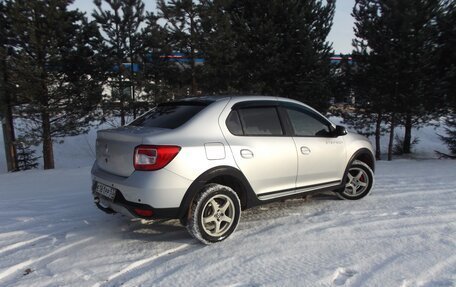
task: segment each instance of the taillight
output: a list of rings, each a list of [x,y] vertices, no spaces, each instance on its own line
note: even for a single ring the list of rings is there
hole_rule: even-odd
[[[161,169],[174,159],[174,158],[179,152],[181,148],[178,146],[162,146],[144,145],[140,145],[135,148],[134,159],[134,166],[135,170],[149,171]]]

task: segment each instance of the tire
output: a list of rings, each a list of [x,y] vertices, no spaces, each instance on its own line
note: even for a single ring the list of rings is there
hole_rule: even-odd
[[[234,232],[238,225],[241,213],[241,206],[239,198],[236,193],[229,187],[217,184],[207,184],[197,196],[192,203],[187,221],[187,230],[194,238],[205,244],[210,244],[222,241],[228,237]]]
[[[368,195],[371,191],[374,184],[374,174],[372,170],[368,165],[361,161],[355,160],[351,165],[349,169],[346,177],[344,181],[345,183],[345,188],[335,193],[342,199],[353,200],[357,200],[362,198]]]

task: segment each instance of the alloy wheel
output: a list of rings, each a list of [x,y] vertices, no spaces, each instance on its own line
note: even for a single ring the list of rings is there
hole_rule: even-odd
[[[369,177],[366,171],[358,167],[351,167],[348,172],[347,177],[348,180],[345,186],[345,189],[343,193],[347,196],[351,197],[355,197],[358,196],[364,192],[365,192],[369,185]]]
[[[223,194],[217,194],[207,201],[203,209],[203,213],[201,219],[202,226],[205,232],[209,235],[215,237],[220,237],[229,230],[234,220],[235,214],[235,207],[233,201],[227,196]]]

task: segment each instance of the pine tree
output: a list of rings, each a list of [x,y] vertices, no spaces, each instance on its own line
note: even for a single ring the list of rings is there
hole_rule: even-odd
[[[163,0],[159,0],[157,5],[159,12],[158,16],[165,20],[165,28],[169,34],[169,43],[175,50],[177,52],[183,53],[189,60],[189,77],[187,77],[190,83],[190,94],[194,96],[197,95],[198,87],[197,81],[198,73],[196,62],[201,43],[200,12],[200,5],[192,0],[173,0],[167,1]],[[186,64],[182,68],[185,72],[187,69]],[[187,73],[183,73],[183,77],[187,75]]]
[[[400,23],[397,28],[400,35],[400,47],[402,51],[401,56],[404,62],[403,76],[404,82],[404,87],[401,91],[401,103],[403,108],[402,115],[405,131],[402,149],[404,153],[411,153],[412,141],[412,128],[421,126],[431,118],[435,117],[440,109],[443,105],[442,96],[433,92],[435,83],[433,81],[429,81],[430,75],[435,73],[441,68],[434,64],[437,60],[436,53],[437,18],[439,15],[441,6],[439,0],[422,0],[418,1],[407,1],[404,3],[399,2],[398,6],[399,12],[404,15],[396,20]]]
[[[348,86],[352,96],[354,96],[354,105],[351,104],[349,109],[343,114],[344,124],[348,125],[359,133],[368,137],[373,135],[375,138],[375,155],[377,160],[381,160],[381,153],[380,138],[386,131],[382,125],[384,121],[384,116],[385,112],[382,94],[378,90],[379,87],[376,82],[374,67],[366,62],[366,55],[360,51],[356,51],[352,54],[354,60],[349,69],[345,67],[341,75],[342,86]],[[341,89],[346,96],[348,88],[346,87]],[[341,62],[342,67],[348,65]]]
[[[13,171],[17,170],[17,156],[16,149],[14,144],[15,140],[15,133],[13,121],[13,99],[10,79],[11,77],[11,73],[10,60],[12,51],[11,46],[11,40],[12,40],[10,19],[8,17],[10,2],[6,1],[7,2],[0,2],[0,120],[2,124],[3,137],[5,148],[5,153],[7,164],[7,171]]]
[[[179,91],[179,75],[183,72],[176,63],[169,60],[166,56],[172,54],[173,50],[168,39],[168,33],[165,28],[158,24],[160,18],[153,13],[147,12],[146,15],[145,26],[141,32],[144,47],[144,54],[142,55],[143,71],[141,80],[143,81],[144,92],[143,99],[148,103],[149,107],[154,106],[159,103],[168,101],[177,95]]]
[[[380,139],[386,130],[382,125],[388,121],[388,115],[396,110],[396,102],[392,100],[394,96],[394,89],[391,89],[391,81],[395,82],[394,75],[389,74],[385,74],[385,66],[381,65],[390,57],[392,57],[390,49],[380,37],[388,37],[386,30],[383,34],[377,35],[375,30],[367,29],[370,25],[370,18],[365,16],[367,7],[359,2],[353,15],[357,21],[355,24],[355,35],[357,38],[353,40],[353,45],[355,49],[352,54],[355,67],[352,79],[352,85],[356,103],[355,116],[349,117],[350,125],[363,128],[372,127],[375,138],[375,155],[377,160],[381,160],[381,152]],[[368,45],[367,39],[375,45],[375,53],[370,53],[370,48]]]
[[[237,59],[239,44],[238,36],[234,30],[231,12],[231,0],[223,1],[204,0],[200,1],[201,5],[200,13],[202,37],[201,46],[202,53],[205,59],[204,68],[202,71],[201,84],[202,88],[209,94],[235,94],[240,92],[240,88],[244,80],[241,75],[241,67],[242,63]]]
[[[449,112],[455,113],[456,107],[456,25],[456,2],[451,0],[445,0],[443,5],[437,22],[438,24],[437,42],[438,46],[438,58],[437,65],[439,68],[436,73],[431,74],[431,81],[433,82],[437,95],[443,95],[443,99],[444,107],[450,108]]]
[[[439,136],[443,142],[447,145],[452,154],[456,156],[456,116],[453,115],[452,117],[448,117],[445,122],[445,129],[446,135],[439,135]]]
[[[251,93],[269,95],[278,95],[298,99],[310,104],[321,110],[327,109],[330,92],[330,74],[329,59],[331,52],[331,46],[326,40],[331,27],[334,13],[335,1],[307,1],[292,0],[284,1],[273,0],[267,1],[239,1],[216,0],[202,2],[203,11],[213,9],[208,14],[215,26],[205,25],[206,19],[202,18],[203,28],[212,31],[205,36],[206,45],[203,52],[209,71],[222,71],[231,82],[222,85],[229,89],[234,89],[241,93]]]
[[[135,107],[135,84],[137,84],[137,73],[140,71],[135,71],[135,67],[139,67],[139,63],[137,62],[143,53],[143,45],[140,30],[145,21],[144,4],[141,0],[93,0],[97,8],[92,14],[96,21],[99,25],[106,44],[103,50],[104,58],[103,65],[106,72],[106,78],[111,80],[110,83],[113,99],[119,102],[121,125],[125,125],[128,106],[132,106],[134,116],[136,116]],[[104,107],[105,110],[112,106],[112,102]],[[124,80],[129,79],[129,84]],[[129,63],[129,65],[124,64]]]
[[[341,59],[339,62],[331,64],[331,75],[332,79],[331,84],[331,94],[334,98],[335,102],[348,102],[353,95],[353,78],[355,70],[353,63],[350,56],[346,55],[340,55]]]
[[[17,76],[14,80],[19,88],[18,98],[21,104],[18,108],[28,129],[22,132],[35,143],[42,143],[44,168],[49,169],[54,168],[53,140],[70,135],[76,135],[87,131],[94,114],[94,110],[101,97],[101,86],[97,76],[98,69],[95,64],[93,46],[98,43],[99,35],[94,25],[89,23],[81,12],[67,10],[68,6],[73,1],[65,0],[33,1],[17,0],[12,2],[10,14],[13,32],[15,36],[14,48],[16,52],[13,65]]]
[[[361,100],[364,113],[366,116],[373,115],[376,120],[375,139],[376,137],[376,158],[380,160],[380,145],[381,125],[384,118],[389,118],[390,125],[389,129],[390,133],[390,140],[388,146],[388,160],[392,159],[392,148],[394,136],[395,123],[398,107],[397,103],[398,70],[394,65],[394,62],[397,57],[396,50],[391,47],[393,44],[390,39],[394,39],[394,31],[389,27],[383,24],[385,21],[380,18],[382,14],[382,6],[376,0],[357,0],[353,11],[353,15],[355,19],[355,38],[353,42],[354,47],[353,58],[357,66],[357,71],[354,82],[357,100]],[[370,103],[367,107],[364,103]]]
[[[444,107],[443,112],[446,112],[448,115],[445,120],[445,134],[439,136],[442,141],[447,145],[451,153],[456,157],[456,71],[456,52],[455,48],[456,44],[456,2],[449,0],[443,1],[443,3],[441,12],[438,18],[438,31],[439,31],[437,39],[438,49],[438,59],[437,66],[441,68],[435,74],[431,75],[431,80],[434,82],[437,93],[443,95],[443,99]]]
[[[37,155],[36,157],[36,152],[31,146],[31,145],[22,139],[19,139],[17,145],[16,143],[18,162],[18,170],[22,170],[21,171],[33,169],[38,167],[38,161],[39,157]]]
[[[357,0],[353,12],[356,22],[355,34],[357,38],[354,41],[355,49],[354,58],[364,75],[371,78],[370,85],[375,91],[374,95],[379,98],[372,98],[377,114],[383,117],[388,113],[390,120],[390,148],[393,144],[395,125],[404,124],[405,128],[403,151],[409,154],[412,140],[411,133],[412,127],[421,125],[436,112],[442,105],[441,98],[431,91],[435,90],[429,75],[434,73],[439,69],[435,64],[436,47],[435,43],[436,27],[436,20],[441,7],[439,0],[421,0],[417,1],[403,0]],[[388,149],[389,159],[391,158],[392,150]],[[359,85],[363,85],[370,80],[366,79]]]
[[[439,136],[442,141],[447,145],[451,153],[456,157],[456,82],[456,2],[448,0],[446,0],[443,5],[441,14],[438,19],[438,28],[439,32],[437,41],[438,45],[438,66],[441,67],[432,79],[436,83],[437,92],[443,94],[444,110],[448,115],[445,121],[445,134]]]

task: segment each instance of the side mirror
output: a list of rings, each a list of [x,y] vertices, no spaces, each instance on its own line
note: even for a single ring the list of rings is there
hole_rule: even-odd
[[[343,126],[337,125],[334,133],[336,137],[337,136],[343,136],[347,134],[347,131],[345,127]]]

